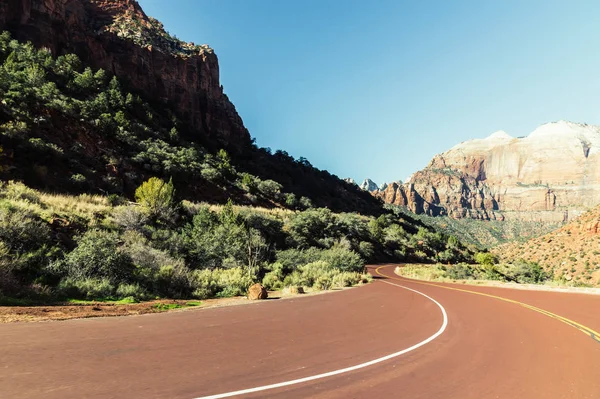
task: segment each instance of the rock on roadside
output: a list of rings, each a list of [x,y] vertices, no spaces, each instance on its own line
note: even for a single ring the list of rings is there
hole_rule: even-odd
[[[249,288],[248,293],[248,299],[253,300],[265,299],[268,298],[268,293],[266,289],[260,284],[256,283]]]

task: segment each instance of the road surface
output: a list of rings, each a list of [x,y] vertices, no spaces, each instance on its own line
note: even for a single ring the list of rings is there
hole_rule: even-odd
[[[0,325],[0,398],[174,398],[193,399],[254,388],[259,391],[233,397],[254,398],[572,398],[600,398],[600,343],[593,334],[600,329],[600,296],[425,283],[395,277],[391,265],[370,270],[380,277],[373,283],[359,288],[297,299],[263,301],[249,305],[119,318],[88,319],[45,323],[20,323]],[[272,384],[295,382],[300,378],[305,382],[262,390]],[[333,371],[335,375],[318,377]]]

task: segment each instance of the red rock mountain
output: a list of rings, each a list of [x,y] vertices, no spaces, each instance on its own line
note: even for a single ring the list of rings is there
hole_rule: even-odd
[[[455,218],[498,219],[510,218],[549,221],[567,220],[600,203],[600,127],[561,121],[542,125],[526,137],[514,138],[503,132],[497,132],[484,139],[466,141],[441,154],[435,156],[426,168],[417,172],[405,184],[391,183],[383,191],[377,190],[372,193],[388,203],[406,206],[415,213],[423,213],[434,216],[447,215]]]
[[[0,31],[9,30],[15,39],[31,41],[35,46],[48,48],[56,55],[75,52],[86,65],[107,70],[129,83],[131,89],[138,91],[148,97],[170,105],[189,126],[206,138],[218,141],[229,148],[238,148],[250,142],[250,136],[235,108],[224,93],[219,81],[219,69],[217,56],[208,46],[182,42],[165,32],[160,22],[146,15],[135,0],[1,0],[0,5]]]

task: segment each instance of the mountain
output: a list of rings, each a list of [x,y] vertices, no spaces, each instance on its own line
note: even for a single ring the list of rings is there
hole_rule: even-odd
[[[230,198],[238,203],[271,207],[280,206],[295,209],[309,206],[328,207],[335,211],[357,211],[368,215],[381,213],[381,203],[369,194],[329,173],[315,168],[304,158],[295,159],[286,152],[257,147],[232,103],[224,93],[220,83],[218,58],[210,46],[184,42],[166,32],[160,22],[146,15],[135,0],[9,0],[0,2],[0,32],[7,31],[11,36],[4,35],[0,55],[2,78],[0,88],[0,178],[21,180],[31,187],[59,192],[92,192],[132,196],[136,187],[151,176],[173,179],[182,198],[225,203]],[[11,37],[22,43],[29,40],[29,46],[12,43]]]
[[[374,182],[370,179],[365,179],[361,185],[360,186],[361,189],[365,191],[371,192],[379,189],[379,186]]]
[[[556,278],[574,283],[595,285],[600,283],[600,253],[599,249],[600,235],[600,206],[596,206],[576,219],[556,230],[540,237],[534,238],[523,243],[510,243],[496,247],[493,251],[502,260],[509,261],[520,259],[537,262]]]
[[[219,69],[217,56],[209,46],[182,42],[167,33],[160,22],[146,15],[135,0],[11,0],[0,3],[0,30],[7,30],[16,38],[22,41],[30,41],[37,47],[47,48],[54,54],[76,53],[84,64],[95,69],[101,68],[115,75],[127,79],[128,87],[153,100],[176,109],[184,121],[200,135],[214,138],[230,147],[238,147],[250,142],[250,136],[234,106],[223,92],[219,79]]]
[[[489,220],[519,219],[550,221],[554,222],[569,220],[600,202],[600,127],[563,121],[542,125],[525,137],[515,138],[502,131],[496,132],[486,138],[466,141],[433,158],[425,169],[417,172],[404,184],[391,183],[386,189],[373,194],[388,203],[405,206],[414,212],[433,216],[446,215],[455,218],[471,218]]]

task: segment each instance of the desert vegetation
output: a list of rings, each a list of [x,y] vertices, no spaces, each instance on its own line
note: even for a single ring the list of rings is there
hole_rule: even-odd
[[[552,277],[536,262],[530,262],[523,260],[499,263],[496,256],[487,252],[478,252],[474,258],[476,263],[470,263],[462,262],[453,264],[449,263],[445,264],[439,263],[435,265],[424,265],[416,264],[396,267],[396,273],[405,277],[421,279],[433,281],[446,281],[469,280],[509,282],[523,284],[543,284],[551,281]]]
[[[243,295],[254,282],[262,282],[267,288],[308,287],[319,290],[350,286],[371,280],[364,270],[365,262],[387,261],[458,262],[470,259],[471,253],[455,239],[409,223],[390,214],[374,217],[348,213],[335,213],[325,208],[309,208],[304,210],[272,209],[242,206],[195,203],[178,198],[176,184],[153,176],[137,188],[134,202],[118,196],[81,195],[77,196],[48,194],[12,181],[0,185],[0,294],[4,299],[17,298],[44,301],[69,298],[84,299],[142,300],[160,298],[199,299]]]
[[[522,220],[517,217],[501,221],[499,220],[478,220],[469,218],[457,219],[446,216],[442,216],[430,217],[424,214],[416,215],[402,207],[393,205],[386,205],[387,208],[393,211],[397,214],[409,214],[414,218],[431,227],[448,235],[453,235],[460,239],[463,243],[470,245],[474,250],[483,250],[490,249],[497,246],[511,242],[524,242],[528,240],[548,233],[560,227],[563,223],[555,222],[544,222],[532,220]]]
[[[600,218],[600,209],[596,207],[558,229],[542,236],[534,238],[524,242],[515,242],[502,245],[492,249],[493,253],[503,262],[513,259],[522,259],[526,261],[539,263],[554,280],[561,284],[579,286],[597,286],[600,282],[600,251],[597,250],[600,239],[598,226]]]

